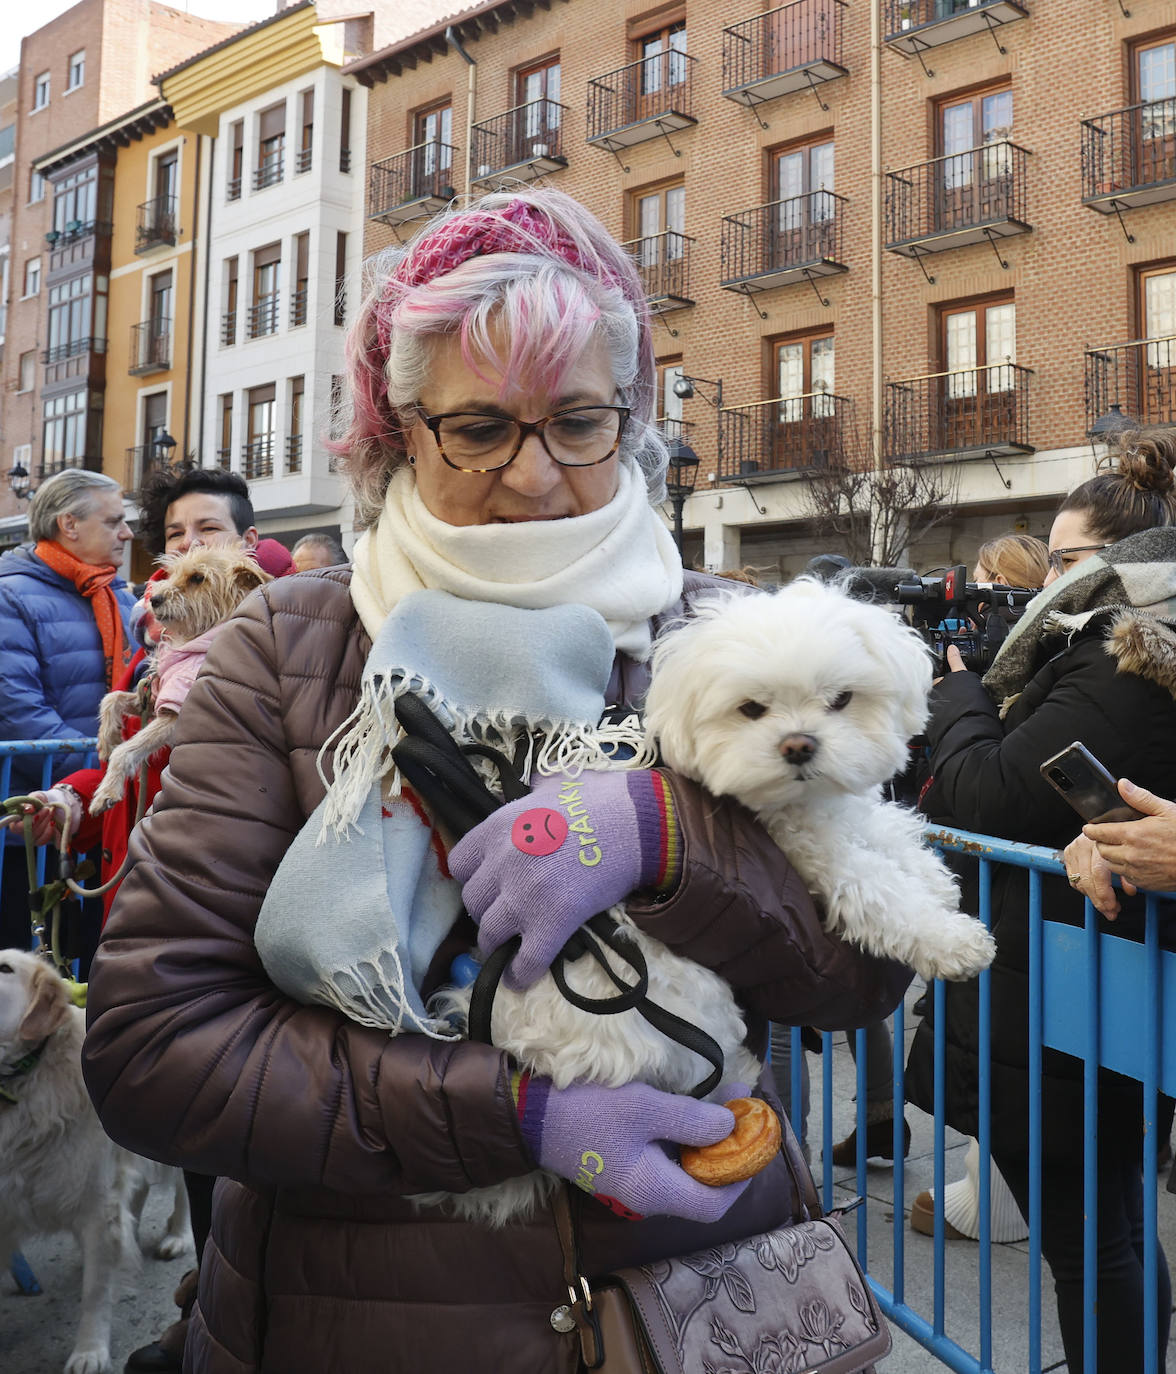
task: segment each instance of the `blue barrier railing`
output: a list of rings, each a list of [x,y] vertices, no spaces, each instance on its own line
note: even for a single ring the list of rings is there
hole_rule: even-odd
[[[48,790],[54,779],[65,772],[60,762],[63,758],[81,756],[83,767],[97,766],[97,740],[91,736],[71,739],[56,739],[0,741],[0,800],[27,790]],[[13,764],[16,759],[40,760],[40,774],[32,783],[28,782],[28,773],[19,785],[13,785]],[[0,843],[0,881],[3,877],[5,860],[16,861],[18,833],[12,832],[7,843]],[[42,848],[37,851],[37,882],[45,882],[46,849]]]
[[[1108,933],[1088,901],[1082,925],[1070,925],[1042,918],[1042,875],[1066,872],[1056,851],[961,831],[936,830],[927,837],[938,848],[974,858],[979,866],[979,917],[991,927],[991,881],[993,864],[1025,868],[1029,895],[1029,1082],[1041,1082],[1043,1049],[1059,1050],[1083,1060],[1083,1341],[1085,1370],[1097,1371],[1097,1309],[1098,1071],[1101,1066],[1142,1082],[1144,1129],[1144,1374],[1158,1374],[1161,1355],[1158,1349],[1157,1094],[1176,1095],[1176,994],[1165,1000],[1165,988],[1176,988],[1176,953],[1160,949],[1160,903],[1172,894],[1147,894],[1143,942]],[[931,984],[934,1012],[933,1188],[935,1201],[929,1313],[916,1310],[906,1299],[904,1137],[904,1006],[892,1017],[894,1152],[891,1288],[869,1273],[868,1207],[856,1210],[858,1256],[888,1319],[958,1374],[993,1374],[993,1289],[990,1200],[992,1183],[990,1112],[991,1105],[990,1002],[989,973],[979,976],[978,1064],[979,1144],[978,1350],[972,1351],[946,1333],[945,1140],[946,988],[941,982]],[[1042,1140],[1041,1093],[1031,1090],[1027,1107],[1030,1158],[1027,1275],[1028,1307],[1027,1374],[1042,1372]],[[833,1146],[833,1035],[823,1034],[822,1185],[825,1206],[835,1205]],[[867,1037],[861,1029],[856,1034],[857,1104],[857,1193],[867,1197]],[[801,1032],[793,1029],[790,1082],[794,1120],[801,1106]]]

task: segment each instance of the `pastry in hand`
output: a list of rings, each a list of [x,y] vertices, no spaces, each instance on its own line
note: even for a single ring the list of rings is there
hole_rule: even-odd
[[[780,1149],[782,1134],[780,1122],[776,1114],[764,1100],[750,1098],[735,1098],[723,1104],[735,1115],[736,1123],[732,1134],[715,1144],[701,1147],[683,1146],[680,1155],[681,1167],[694,1179],[711,1186],[720,1186],[751,1178],[767,1166]]]

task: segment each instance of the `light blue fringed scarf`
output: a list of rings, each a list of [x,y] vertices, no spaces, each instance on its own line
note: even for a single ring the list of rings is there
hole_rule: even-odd
[[[592,768],[647,766],[653,759],[637,727],[601,723],[616,645],[601,614],[582,604],[533,609],[466,600],[434,589],[403,596],[381,626],[364,670],[360,704],[335,735],[334,778],[325,797],[291,845],[270,886],[256,925],[255,941],[265,969],[278,987],[301,1002],[330,1005],[360,1024],[448,1039],[454,1035],[448,1024],[429,1015],[419,989],[433,957],[461,909],[460,890],[440,866],[430,826],[401,794],[390,753],[398,735],[393,711],[397,697],[411,690],[424,698],[460,742],[490,743],[513,758],[521,740],[530,754],[528,769],[546,773]]]

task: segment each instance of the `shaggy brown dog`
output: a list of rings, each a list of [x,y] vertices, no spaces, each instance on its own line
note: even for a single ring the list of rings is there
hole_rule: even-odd
[[[169,576],[154,585],[149,599],[152,612],[165,631],[164,643],[155,652],[161,683],[166,683],[170,665],[174,666],[184,646],[200,640],[228,619],[248,594],[272,579],[244,548],[198,546],[164,561]],[[90,809],[96,815],[121,799],[127,783],[149,757],[172,742],[179,708],[163,690],[153,719],[129,739],[119,743],[124,716],[139,711],[139,695],[133,692],[111,692],[105,696],[100,707],[99,756],[107,759],[106,775],[93,797]],[[194,674],[190,653],[184,670],[189,680]]]

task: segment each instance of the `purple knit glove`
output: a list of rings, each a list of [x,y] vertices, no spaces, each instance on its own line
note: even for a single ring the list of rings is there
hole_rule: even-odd
[[[663,775],[647,769],[625,772],[586,772],[575,778],[544,778],[529,796],[501,808],[469,832],[449,854],[450,872],[461,882],[465,907],[479,926],[479,945],[486,955],[518,934],[523,944],[505,974],[508,987],[527,988],[544,973],[569,937],[588,920],[642,888],[668,892],[676,886],[680,851],[670,788]]]
[[[701,1183],[687,1175],[659,1142],[702,1146],[725,1139],[734,1128],[734,1116],[725,1108],[664,1092],[637,1082],[614,1088],[578,1083],[558,1091],[548,1079],[522,1074],[515,1081],[516,1100],[523,1136],[539,1165],[565,1178],[624,1216],[667,1215],[703,1223],[719,1220],[747,1187],[747,1181],[716,1188]]]

